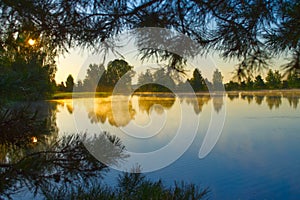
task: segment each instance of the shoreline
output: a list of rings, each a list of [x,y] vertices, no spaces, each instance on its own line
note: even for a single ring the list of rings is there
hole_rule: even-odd
[[[217,96],[221,96],[225,94],[230,95],[247,94],[251,94],[253,95],[258,94],[262,94],[266,95],[271,94],[276,94],[277,92],[277,95],[284,94],[293,94],[300,95],[300,89],[276,89],[272,90],[240,90],[228,91],[217,93],[219,92],[210,93],[207,91],[203,92],[187,93],[181,92],[175,93],[179,96],[191,96],[189,95],[204,96],[208,95]],[[110,92],[75,92],[77,93],[69,92],[63,92],[59,93],[55,93],[51,99],[48,100],[52,100],[64,99],[81,98],[85,98],[104,97],[108,97],[112,95],[114,93]],[[151,96],[166,97],[170,97],[174,96],[174,93],[168,92],[136,92],[132,94],[134,95],[141,96]]]

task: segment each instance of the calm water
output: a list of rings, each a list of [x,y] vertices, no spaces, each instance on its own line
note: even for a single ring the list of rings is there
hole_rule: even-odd
[[[132,96],[129,102],[122,96],[117,97],[114,106],[112,106],[112,97],[107,97],[92,99],[58,100],[53,102],[56,106],[56,123],[60,135],[78,132],[97,133],[101,131],[107,131],[118,136],[128,150],[135,152],[149,152],[163,147],[171,141],[179,127],[183,126],[187,136],[189,133],[189,123],[195,123],[195,118],[199,123],[196,138],[184,154],[174,163],[160,170],[146,174],[148,178],[156,180],[160,178],[167,184],[173,184],[175,180],[196,183],[203,187],[210,187],[210,199],[300,199],[300,107],[299,103],[300,95],[295,93],[278,93],[234,93],[228,94],[223,97],[211,97],[207,95],[202,95],[197,98],[184,97]],[[200,147],[202,143],[212,115],[222,113],[226,113],[225,123],[220,138],[210,153],[201,160],[198,156]],[[118,172],[112,169],[112,175],[105,180],[113,184],[113,178]],[[125,133],[137,135],[145,138],[140,140]],[[186,123],[180,125],[180,121]],[[116,111],[112,107],[117,107]],[[185,117],[184,121],[181,116]]]

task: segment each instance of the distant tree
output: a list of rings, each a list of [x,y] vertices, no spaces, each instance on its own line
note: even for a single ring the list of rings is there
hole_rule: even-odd
[[[74,84],[75,86],[74,79],[71,74],[67,77],[66,84],[66,91],[68,92],[72,92],[73,90]]]
[[[158,68],[160,69],[155,70],[153,74],[153,81],[156,83],[150,87],[152,87],[152,91],[159,92],[170,92],[170,91],[175,89],[176,87],[176,85],[170,73],[172,73],[163,68]]]
[[[239,90],[240,88],[240,87],[239,83],[233,81],[229,81],[231,82],[225,84],[225,90],[228,91]]]
[[[266,86],[264,82],[264,80],[263,80],[261,75],[259,75],[255,77],[254,85],[254,89],[264,89]]]
[[[282,85],[281,84],[281,79],[282,77],[279,71],[277,70],[276,69],[274,73],[271,69],[270,69],[266,77],[266,84],[269,89],[280,89]]]
[[[292,72],[288,75],[287,80],[288,88],[300,88],[300,79],[297,73],[293,72]]]
[[[77,89],[77,91],[82,91],[83,89],[83,82],[80,80],[78,80],[76,85]]]
[[[65,82],[62,82],[57,86],[58,90],[58,91],[63,92],[67,91],[66,90],[66,87],[64,83]]]
[[[213,88],[216,92],[217,91],[223,90],[223,77],[221,73],[218,69],[216,69],[213,74]]]
[[[86,91],[96,91],[98,85],[104,85],[106,84],[105,75],[105,69],[103,65],[91,64],[90,64],[88,69],[87,70],[87,74],[84,80],[83,81],[83,86]]]
[[[246,89],[248,90],[252,90],[254,85],[254,83],[251,78],[252,77],[248,76],[246,82]]]
[[[206,77],[205,79],[204,79],[208,89],[211,90],[213,90],[213,83],[208,80]]]
[[[138,77],[138,84],[140,87],[138,91],[153,91],[153,87],[155,87],[153,83],[152,85],[153,80],[154,82],[153,75],[150,70],[151,69],[147,69],[145,73],[141,73]]]
[[[197,67],[193,72],[193,77],[189,80],[188,80],[195,92],[202,91],[206,91],[208,90],[204,79],[201,74],[201,72]]]
[[[106,74],[106,85],[112,89],[114,89],[115,85],[120,81],[119,86],[121,90],[124,89],[129,89],[131,86],[131,81],[133,74],[134,76],[133,66],[131,66],[124,60],[115,59],[115,60],[109,62],[107,67]]]

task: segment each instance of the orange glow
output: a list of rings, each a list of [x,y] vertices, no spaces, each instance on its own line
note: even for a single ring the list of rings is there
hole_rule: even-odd
[[[36,42],[34,39],[29,39],[28,42],[29,45],[33,46]]]
[[[31,139],[33,143],[37,143],[38,140],[36,139],[38,138],[33,136]]]

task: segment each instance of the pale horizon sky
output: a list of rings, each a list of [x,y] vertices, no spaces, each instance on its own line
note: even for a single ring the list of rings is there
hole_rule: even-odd
[[[57,84],[61,83],[62,81],[65,82],[69,74],[71,74],[77,83],[78,79],[83,80],[85,76],[85,72],[87,68],[88,64],[92,64],[97,62],[89,62],[89,54],[85,52],[85,53],[80,52],[80,50],[73,50],[68,53],[69,54],[61,55],[57,60],[57,70],[55,78]],[[224,76],[224,82],[226,82],[232,78],[232,74],[231,73],[233,70],[234,63],[223,63],[221,62],[223,61],[214,59],[212,65],[216,65],[217,68],[221,71],[223,76]],[[129,64],[134,66],[134,70],[138,72],[139,72],[136,65],[138,64],[134,63],[139,61],[134,61],[126,59],[125,59]],[[211,79],[210,75],[206,76],[204,71],[207,70],[201,67],[197,66],[200,70],[205,78]],[[149,64],[149,63],[144,63],[144,65]]]
[[[90,53],[88,53],[79,49],[72,49],[70,52],[60,56],[57,59],[57,70],[55,78],[57,84],[61,83],[62,81],[65,82],[69,74],[73,75],[76,84],[78,80],[83,80],[86,74],[86,70],[89,64],[100,63],[99,55],[96,57]],[[237,61],[226,62],[217,56],[214,56],[206,58],[201,57],[201,58],[197,60],[197,63],[192,62],[192,66],[199,68],[202,73],[203,77],[211,81],[213,72],[217,67],[224,77],[222,82],[226,83],[232,80],[234,68],[236,67]],[[150,62],[141,64],[141,62],[136,59],[136,55],[135,51],[126,54],[125,59],[130,65],[134,66],[134,70],[137,72],[141,71],[137,68],[141,65],[145,66],[150,64],[151,65],[155,64]],[[284,63],[284,59],[274,59],[273,62],[274,67],[269,67],[273,69],[278,69]],[[112,57],[106,59],[106,63],[117,58],[119,57]],[[265,76],[267,72],[265,70],[263,76]],[[276,65],[274,64],[276,60]]]
[[[89,64],[99,64],[103,62],[103,54],[94,55],[86,50],[84,51],[79,48],[70,49],[70,52],[57,58],[57,65],[56,82],[58,83],[65,82],[69,74],[73,76],[76,82],[85,78]],[[153,66],[157,67],[157,63],[151,61],[142,63],[137,56],[139,51],[136,42],[136,33],[134,32],[128,31],[109,39],[106,43],[99,42],[99,48],[107,48],[108,44],[113,44],[114,50],[121,54],[130,65],[134,66],[134,71],[139,72]],[[233,76],[232,72],[233,72],[238,62],[237,60],[225,61],[218,56],[220,55],[216,54],[210,54],[204,57],[198,56],[195,58],[186,60],[191,73],[196,66],[202,73],[202,76],[211,81],[213,73],[217,67],[223,76],[223,82],[226,83],[230,81]],[[106,54],[106,62],[104,63],[105,68],[109,60],[120,59],[120,55],[117,55],[109,50],[108,54]],[[284,63],[282,58],[274,59],[271,64],[276,66],[269,67],[273,69],[277,69]],[[183,43],[178,44],[176,48],[182,48],[184,49],[190,45],[193,45],[193,42],[189,42],[189,40],[183,40]],[[159,35],[156,35],[157,28],[151,28],[146,30],[151,32],[155,40],[156,36],[159,42]],[[173,45],[167,46],[162,45],[165,50],[174,50],[172,46]],[[168,31],[163,34],[170,34]],[[143,28],[142,31],[146,31]],[[94,46],[97,46],[96,42]],[[178,49],[180,53],[181,49]],[[184,36],[183,39],[186,39]]]

